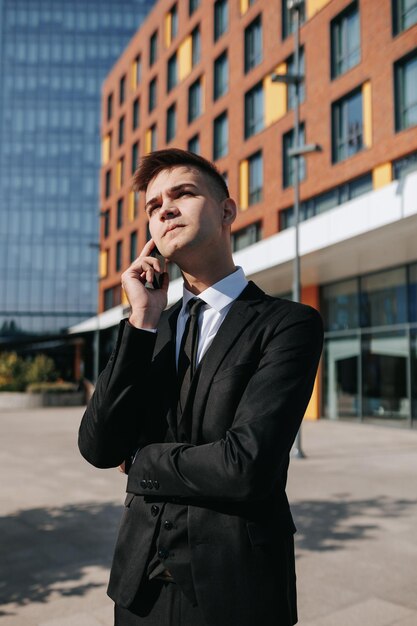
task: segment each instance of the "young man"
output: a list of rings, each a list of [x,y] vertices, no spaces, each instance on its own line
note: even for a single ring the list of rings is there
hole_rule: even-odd
[[[102,375],[80,426],[79,445],[84,458],[99,468],[115,467],[132,458],[127,481],[127,496],[112,568],[108,592],[114,601],[116,626],[290,626],[297,622],[293,536],[295,530],[285,492],[290,451],[310,396],[322,346],[322,325],[318,313],[310,307],[266,295],[233,264],[229,231],[236,215],[236,205],[229,195],[223,178],[211,163],[192,153],[173,149],[154,152],[144,158],[134,178],[134,189],[146,191],[146,206],[152,238],[121,278],[132,310],[128,321],[122,321],[115,349]],[[146,287],[163,268],[152,254],[155,244],[164,257],[180,266],[184,282],[183,299],[167,311],[168,274],[162,273],[159,290]]]

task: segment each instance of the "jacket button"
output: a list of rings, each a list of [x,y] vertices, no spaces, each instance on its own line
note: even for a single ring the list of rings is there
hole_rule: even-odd
[[[159,507],[155,505],[152,505],[151,510],[151,515],[154,517],[158,515],[159,511]]]
[[[163,548],[162,548],[158,550],[158,557],[161,559],[165,559],[169,556],[169,552],[167,549]]]
[[[153,485],[155,489],[159,489],[160,485],[159,481],[155,480],[154,482],[153,480]]]
[[[148,480],[147,483],[148,490],[149,489],[153,489],[153,482],[152,480]]]
[[[172,522],[171,522],[167,520],[164,523],[164,527],[166,530],[170,530],[174,527],[173,526]]]
[[[140,484],[141,488],[146,489],[148,486],[148,484],[146,480],[144,479],[143,478],[140,482]]]

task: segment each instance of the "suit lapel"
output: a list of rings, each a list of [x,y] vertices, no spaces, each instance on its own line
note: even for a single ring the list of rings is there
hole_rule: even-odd
[[[190,390],[190,398],[191,402],[187,403],[182,419],[187,419],[187,415],[192,404],[192,444],[197,441],[200,428],[201,417],[203,413],[207,396],[214,376],[224,358],[230,349],[239,339],[244,330],[259,314],[256,304],[263,298],[264,294],[254,283],[250,282],[234,302],[231,308],[201,362]]]
[[[177,320],[182,304],[182,300],[180,300],[167,311],[158,327],[158,334],[154,351],[153,359],[153,363],[156,369],[156,376],[160,368],[164,379],[172,385],[172,391],[169,395],[172,399],[171,406],[167,416],[168,423],[173,434],[176,438],[177,427],[176,408],[176,400],[177,376],[175,358],[176,336],[176,328]]]

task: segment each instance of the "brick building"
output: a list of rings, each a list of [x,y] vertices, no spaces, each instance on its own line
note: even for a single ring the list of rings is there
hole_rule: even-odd
[[[322,150],[301,159],[300,206],[300,236],[302,300],[321,310],[327,328],[323,363],[307,415],[390,421],[412,425],[417,417],[417,174],[417,84],[417,2],[402,0],[306,0],[302,9],[301,60],[305,80],[301,88],[301,141],[319,144]],[[268,293],[290,297],[294,248],[293,209],[293,165],[287,151],[294,145],[294,87],[271,81],[272,73],[294,73],[294,40],[291,20],[285,0],[190,0],[186,2],[159,0],[112,70],[103,86],[102,109],[101,233],[99,317],[77,327],[79,331],[98,324],[110,329],[120,318],[124,305],[119,276],[148,240],[143,194],[134,194],[130,189],[132,173],[139,158],[151,150],[171,146],[191,149],[215,161],[240,209],[232,231],[236,262]],[[181,296],[181,280],[171,282],[170,303]]]

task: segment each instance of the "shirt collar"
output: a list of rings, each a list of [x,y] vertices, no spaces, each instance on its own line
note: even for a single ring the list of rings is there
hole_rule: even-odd
[[[243,270],[240,266],[235,271],[200,293],[198,297],[204,301],[208,305],[220,313],[222,309],[231,304],[240,294],[244,290],[248,283]],[[183,303],[181,313],[185,311],[187,304],[195,295],[188,290],[183,286]]]

